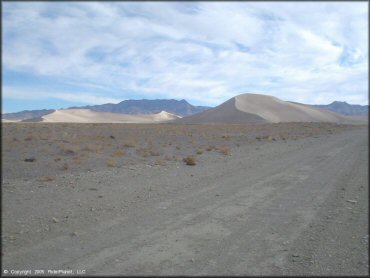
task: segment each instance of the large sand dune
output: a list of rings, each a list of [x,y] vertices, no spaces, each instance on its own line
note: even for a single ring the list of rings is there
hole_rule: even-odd
[[[180,117],[164,111],[156,114],[152,114],[132,115],[115,113],[103,112],[96,112],[89,109],[66,109],[64,110],[57,110],[50,114],[43,116],[41,119],[42,122],[63,122],[86,123],[147,123],[164,122],[174,120]]]
[[[270,95],[250,94],[242,94],[235,97],[214,108],[192,116],[177,120],[178,122],[189,123],[255,123],[264,122],[268,123],[289,122],[321,122],[344,123],[350,124],[359,122],[356,119],[343,116],[333,112],[303,104],[292,102],[283,101]]]

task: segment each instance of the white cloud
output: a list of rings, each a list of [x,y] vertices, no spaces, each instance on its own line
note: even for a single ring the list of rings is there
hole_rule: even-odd
[[[63,100],[71,102],[77,102],[83,104],[90,104],[92,105],[110,103],[117,103],[123,100],[119,99],[108,97],[92,95],[91,93],[83,92],[65,92],[45,90],[41,90],[34,88],[25,87],[19,86],[3,86],[2,91],[3,97],[8,99],[29,100],[55,99],[59,100]]]
[[[76,83],[87,88],[84,93],[53,92],[57,98],[95,103],[107,100],[123,100],[128,95],[135,95],[139,98],[184,98],[192,102],[215,105],[243,91],[252,91],[271,94],[284,99],[313,103],[319,101],[325,103],[340,99],[357,100],[367,104],[368,60],[367,36],[368,32],[367,16],[368,12],[367,3],[348,3],[344,2],[322,3],[270,3],[236,2],[232,3],[212,2],[177,3],[146,2],[136,3],[131,2],[113,3],[94,2],[68,3],[15,3],[5,2],[4,6],[3,29],[4,33],[3,58],[4,69],[65,80],[68,84]],[[91,87],[107,88],[104,92],[88,93]],[[4,97],[16,97],[6,93]],[[20,93],[19,98],[27,96]]]

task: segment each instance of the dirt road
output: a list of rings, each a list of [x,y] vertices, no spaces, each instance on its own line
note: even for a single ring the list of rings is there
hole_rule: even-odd
[[[40,186],[36,180],[13,179],[5,180],[3,186],[3,269],[58,269],[85,270],[88,275],[304,275],[367,275],[368,268],[368,130],[364,128],[315,138],[242,145],[233,151],[231,159],[204,154],[196,166],[179,165],[175,164],[164,167],[139,166],[68,175],[58,178],[55,185]],[[15,231],[19,232],[11,238]]]

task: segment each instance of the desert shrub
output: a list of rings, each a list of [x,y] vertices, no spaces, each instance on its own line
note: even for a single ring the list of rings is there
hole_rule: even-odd
[[[60,146],[61,150],[61,153],[67,155],[73,155],[77,154],[77,152],[81,149],[77,146],[69,145],[62,145]]]
[[[48,176],[41,178],[40,181],[46,182],[50,181],[54,181],[56,178],[53,176]]]
[[[137,145],[137,141],[133,139],[130,139],[126,141],[123,146],[126,147],[135,147]]]
[[[229,135],[223,135],[222,138],[226,140],[230,140],[231,138],[231,136]]]
[[[224,145],[223,145],[219,147],[218,146],[218,151],[223,154],[226,155],[230,155],[230,148],[228,146]]]
[[[136,150],[136,153],[141,156],[143,157],[147,157],[149,156],[149,152],[148,149],[144,148],[140,148]]]
[[[87,151],[96,153],[100,152],[103,148],[103,146],[98,144],[89,144],[82,149],[85,151]]]
[[[186,164],[187,165],[193,166],[196,165],[195,158],[193,156],[189,156],[184,158],[183,159],[183,160]]]
[[[31,135],[27,136],[24,140],[25,141],[31,141],[36,139],[35,136]]]
[[[121,150],[117,150],[113,152],[111,156],[114,157],[121,157],[125,155],[125,152]]]
[[[116,166],[116,162],[115,161],[111,159],[107,159],[106,161],[106,165],[109,167],[115,167]]]
[[[36,158],[32,157],[31,158],[27,158],[23,160],[26,162],[32,162],[36,161]]]
[[[158,158],[157,160],[156,158],[155,165],[166,166],[167,164],[165,160],[160,158]]]
[[[215,149],[215,146],[211,145],[209,146],[208,146],[206,150],[209,151],[211,151]]]
[[[198,149],[196,152],[196,154],[200,155],[201,153],[202,155],[203,151],[202,149]]]
[[[158,150],[150,149],[149,152],[150,155],[153,156],[160,156],[160,152]]]
[[[82,158],[80,157],[74,157],[73,161],[74,163],[79,165],[80,163],[81,165]]]

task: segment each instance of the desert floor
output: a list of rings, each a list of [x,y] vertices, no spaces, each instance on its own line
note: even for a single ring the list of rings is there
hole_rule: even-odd
[[[32,123],[2,123],[2,270],[40,270],[57,269],[86,270],[87,275],[368,275],[368,127],[317,123],[264,124],[256,125],[96,124]],[[196,165],[185,165],[184,158]]]

